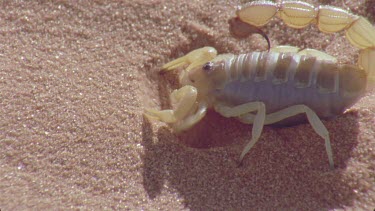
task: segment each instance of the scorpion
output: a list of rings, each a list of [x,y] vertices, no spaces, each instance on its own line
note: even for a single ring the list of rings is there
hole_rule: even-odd
[[[279,46],[263,51],[236,55],[232,54],[224,54],[218,55],[216,50],[212,47],[205,47],[194,50],[189,53],[166,64],[162,68],[163,72],[182,68],[179,78],[182,87],[173,91],[170,96],[173,109],[162,110],[150,109],[145,109],[144,115],[152,119],[167,123],[177,132],[188,130],[205,116],[207,109],[212,109],[227,118],[233,117],[244,123],[253,125],[251,139],[245,146],[239,159],[241,165],[244,157],[256,143],[260,137],[264,125],[270,125],[300,116],[308,120],[314,131],[324,140],[330,168],[334,170],[334,162],[329,133],[320,119],[330,119],[341,114],[360,99],[368,89],[368,85],[375,80],[375,29],[368,20],[343,9],[331,6],[320,6],[316,7],[308,3],[300,1],[283,1],[279,3],[268,1],[253,1],[239,7],[236,12],[235,22],[239,24],[258,27],[264,26],[274,17],[279,17],[289,27],[300,29],[312,24],[316,24],[320,31],[326,33],[333,33],[345,30],[346,37],[352,45],[360,49],[358,61],[358,65],[340,64],[335,57],[314,49],[301,49],[290,46]]]

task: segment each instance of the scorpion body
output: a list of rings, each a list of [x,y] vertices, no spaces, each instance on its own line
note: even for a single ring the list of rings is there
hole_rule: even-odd
[[[252,52],[252,53],[237,55],[227,55],[228,58],[223,61],[213,63],[210,75],[217,74],[224,74],[225,84],[224,88],[219,87],[215,87],[210,95],[214,96],[215,100],[226,104],[230,106],[235,106],[250,102],[260,101],[264,103],[266,107],[266,114],[275,112],[294,105],[303,104],[315,111],[320,118],[324,119],[328,119],[336,116],[342,114],[344,110],[354,104],[364,93],[366,89],[366,73],[357,67],[349,65],[340,65],[327,60],[320,60],[315,57],[290,53],[268,52]],[[214,79],[218,76],[212,76]]]
[[[271,18],[279,17],[289,26],[295,28],[302,28],[312,23],[317,25],[320,31],[327,33],[332,33],[345,30],[346,37],[352,45],[360,48],[358,66],[339,64],[335,58],[325,53],[312,49],[301,50],[295,47],[287,46],[279,46],[271,49],[267,52],[253,52],[239,55],[227,54],[217,55],[217,51],[211,47],[204,47],[193,51],[164,65],[162,71],[168,71],[184,67],[180,74],[180,79],[181,88],[173,91],[171,95],[172,109],[163,110],[145,109],[145,115],[149,117],[169,124],[177,132],[189,129],[205,116],[207,109],[212,109],[226,117],[233,117],[244,123],[252,124],[252,136],[240,155],[240,162],[259,139],[264,125],[279,123],[293,124],[300,120],[301,114],[304,114],[316,133],[324,139],[330,167],[334,169],[334,163],[329,134],[321,119],[329,119],[341,114],[352,105],[365,93],[367,85],[375,79],[375,28],[366,19],[339,8],[328,6],[315,7],[305,2],[297,1],[284,1],[277,3],[265,0],[249,2],[235,12],[237,16],[229,21],[231,28],[235,29],[234,35],[246,36],[254,27],[259,27],[268,23]]]

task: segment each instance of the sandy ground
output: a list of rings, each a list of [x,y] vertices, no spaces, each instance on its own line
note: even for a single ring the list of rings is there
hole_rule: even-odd
[[[323,142],[308,124],[285,128],[265,127],[260,140],[247,156],[242,167],[237,167],[238,156],[251,134],[251,127],[230,119],[226,119],[211,111],[206,118],[193,129],[177,137],[164,123],[147,121],[142,114],[144,108],[168,108],[170,91],[178,86],[175,74],[159,75],[158,71],[163,64],[194,49],[204,46],[213,46],[221,53],[237,53],[266,49],[266,43],[258,34],[244,40],[236,40],[230,36],[227,21],[233,15],[238,1],[178,1],[105,1],[53,1],[2,1],[0,13],[0,210],[126,209],[131,210],[304,210],[358,209],[372,210],[375,206],[375,91],[370,92],[345,114],[334,120],[324,121],[331,135],[336,169],[330,172]],[[314,26],[299,30],[290,29],[276,19],[263,29],[269,36],[273,46],[283,44],[320,49],[338,57],[343,62],[355,63],[357,51],[348,44],[342,33],[328,35],[320,34]],[[344,1],[350,10],[375,22],[375,0]],[[343,7],[342,0],[308,1]]]

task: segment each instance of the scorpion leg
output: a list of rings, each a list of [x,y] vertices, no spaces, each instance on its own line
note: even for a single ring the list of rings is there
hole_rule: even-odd
[[[358,62],[359,66],[365,70],[367,72],[368,76],[368,81],[372,83],[371,84],[375,83],[375,47],[366,49],[360,51],[360,56],[359,54]]]
[[[308,107],[304,105],[295,105],[270,114],[266,115],[264,124],[267,125],[275,123],[292,116],[302,113],[306,113],[309,122],[312,126],[315,132],[325,140],[326,154],[327,152],[330,168],[334,169],[333,153],[332,152],[330,140],[328,131],[314,111]],[[254,115],[250,113],[244,114],[237,118],[242,122],[248,124],[252,124],[256,121]]]
[[[225,117],[236,117],[252,112],[257,112],[254,119],[253,123],[252,132],[252,137],[250,142],[246,145],[241,154],[239,160],[241,165],[244,157],[250,150],[255,144],[258,140],[261,134],[264,125],[265,117],[265,106],[263,102],[252,102],[250,103],[246,103],[238,106],[232,107],[226,106],[221,104],[215,105],[214,109],[219,113]]]
[[[166,64],[162,67],[163,71],[169,71],[185,65],[189,65],[186,69],[187,72],[197,66],[202,65],[209,61],[213,59],[217,56],[217,52],[215,48],[211,47],[204,47],[195,50],[182,57],[176,59]]]
[[[170,109],[166,110],[161,110],[161,111],[153,109],[146,109],[145,111],[145,115],[150,118],[159,120],[160,121],[168,123],[174,123],[178,121],[183,119],[185,116],[189,114],[192,109],[196,106],[197,90],[195,87],[187,85],[177,90],[174,90],[171,95],[171,100],[173,105],[174,104],[175,105],[173,110]]]

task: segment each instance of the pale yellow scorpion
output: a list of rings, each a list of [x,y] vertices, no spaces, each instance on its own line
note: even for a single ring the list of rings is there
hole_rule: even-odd
[[[287,46],[280,46],[264,52],[253,52],[238,55],[228,54],[217,55],[217,51],[211,47],[204,47],[193,51],[182,57],[163,65],[163,71],[173,70],[185,66],[179,77],[181,88],[171,93],[172,110],[162,110],[146,109],[145,116],[170,124],[176,132],[187,130],[202,119],[205,115],[207,109],[211,108],[225,117],[234,117],[245,124],[252,124],[252,138],[243,150],[240,156],[240,163],[259,138],[264,125],[273,124],[300,114],[306,114],[308,120],[317,134],[324,139],[330,167],[334,168],[333,155],[328,131],[320,119],[328,119],[341,114],[349,107],[359,100],[366,90],[367,83],[375,78],[375,29],[370,22],[363,17],[355,15],[345,10],[330,6],[315,6],[301,1],[284,1],[280,3],[276,3],[269,1],[253,1],[239,8],[236,12],[236,18],[239,22],[259,27],[265,25],[275,16],[279,17],[289,26],[295,28],[303,28],[312,23],[317,25],[320,31],[327,33],[332,33],[345,30],[346,37],[352,45],[360,49],[358,66],[339,64],[334,57],[320,51],[312,49],[301,50],[295,47]]]

